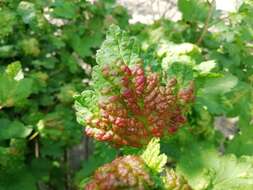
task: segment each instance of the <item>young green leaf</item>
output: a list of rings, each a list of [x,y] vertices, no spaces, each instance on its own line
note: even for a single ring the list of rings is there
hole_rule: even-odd
[[[150,168],[154,171],[158,173],[162,172],[166,163],[167,163],[167,156],[164,154],[160,154],[160,143],[159,145],[160,140],[157,138],[156,138],[151,139],[151,140],[147,146],[147,147],[143,153],[142,153],[141,157],[145,162],[149,168]]]

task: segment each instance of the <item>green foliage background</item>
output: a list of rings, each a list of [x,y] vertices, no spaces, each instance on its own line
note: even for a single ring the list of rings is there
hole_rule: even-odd
[[[90,79],[89,69],[96,65],[95,56],[96,50],[100,47],[111,50],[111,54],[105,54],[101,57],[97,57],[97,61],[109,61],[117,55],[115,46],[107,41],[101,46],[105,38],[105,33],[111,24],[119,25],[121,29],[126,29],[139,48],[138,55],[144,59],[145,63],[150,65],[156,70],[162,73],[165,78],[175,76],[180,80],[180,84],[185,85],[191,80],[195,80],[196,90],[196,101],[188,116],[188,124],[171,138],[161,139],[161,151],[168,156],[168,163],[180,174],[184,176],[193,189],[200,190],[221,190],[229,189],[244,190],[253,189],[253,157],[253,128],[252,124],[253,106],[253,4],[251,0],[245,0],[237,12],[229,13],[224,16],[221,12],[216,10],[213,4],[205,0],[178,0],[178,7],[182,14],[182,19],[176,22],[162,18],[151,25],[138,24],[128,25],[128,15],[125,9],[115,4],[114,0],[99,0],[94,4],[84,1],[48,0],[19,1],[15,0],[0,1],[0,189],[6,190],[61,189],[71,188],[75,189],[82,188],[93,171],[98,167],[113,160],[117,155],[128,154],[139,154],[142,150],[127,147],[117,150],[108,145],[95,142],[94,151],[84,163],[80,171],[72,171],[69,167],[66,156],[67,150],[80,143],[83,135],[82,129],[77,123],[73,108],[73,96],[89,87],[83,79]],[[237,125],[238,129],[233,138],[228,138],[214,127],[214,120],[219,116],[238,119]],[[111,28],[108,36],[122,44],[121,53],[129,54],[136,47],[124,46],[123,42],[129,41],[127,36],[121,41],[119,28],[115,32]]]
[[[83,135],[82,128],[77,124],[74,112],[72,108],[73,96],[88,85],[82,79],[89,79],[89,68],[95,64],[94,54],[103,40],[108,26],[112,24],[117,24],[124,28],[128,22],[128,15],[125,9],[110,0],[101,0],[93,4],[85,1],[49,0],[19,1],[13,0],[0,1],[0,190],[30,190],[42,188],[51,189],[57,189],[74,188],[73,178],[74,174],[67,162],[67,150],[80,143]]]

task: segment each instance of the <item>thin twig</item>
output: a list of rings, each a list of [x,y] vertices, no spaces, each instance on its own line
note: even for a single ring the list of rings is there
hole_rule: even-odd
[[[215,6],[215,0],[212,0],[211,4],[210,2],[210,5],[207,17],[205,21],[204,27],[201,34],[196,43],[198,45],[200,45],[202,42],[205,35],[208,30],[208,26],[213,12],[213,10]]]
[[[35,158],[38,159],[40,154],[39,144],[38,139],[37,137],[35,140]]]

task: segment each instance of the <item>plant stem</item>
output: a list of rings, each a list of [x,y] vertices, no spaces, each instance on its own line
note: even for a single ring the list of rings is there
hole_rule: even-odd
[[[205,21],[204,27],[201,34],[196,43],[198,45],[200,45],[202,42],[205,35],[208,30],[209,23],[213,12],[213,10],[215,6],[215,0],[211,0],[213,1],[208,5],[210,5],[207,17]]]
[[[38,159],[39,157],[40,152],[39,149],[39,145],[38,138],[36,138],[35,141],[35,158]]]

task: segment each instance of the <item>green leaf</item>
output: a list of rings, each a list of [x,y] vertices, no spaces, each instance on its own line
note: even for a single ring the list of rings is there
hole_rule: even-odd
[[[32,92],[32,87],[33,81],[30,79],[24,79],[17,81],[13,79],[12,79],[8,76],[4,75],[0,75],[0,108],[5,107],[10,107],[15,105],[16,104],[22,103]]]
[[[67,85],[66,85],[60,88],[60,91],[58,95],[57,96],[58,99],[63,103],[72,103],[74,99],[73,98],[77,93],[75,87],[74,88],[73,84],[69,84]]]
[[[181,84],[185,85],[189,83],[189,81],[193,80],[194,78],[192,66],[185,64],[178,63],[174,63],[170,65],[167,71],[167,75],[172,78],[172,77],[176,77],[180,84]]]
[[[232,153],[238,156],[246,155],[253,156],[253,126],[245,126],[241,128],[240,133],[235,135],[235,136],[232,140],[227,142],[226,151],[228,153]]]
[[[2,38],[6,36],[7,36],[13,32],[14,25],[16,24],[16,17],[15,13],[9,10],[2,10],[1,8],[0,15],[0,38]],[[1,52],[0,54],[1,56]]]
[[[94,112],[98,112],[97,101],[97,96],[94,91],[90,90],[86,90],[81,93],[81,95],[75,96],[75,104],[74,106],[76,111],[77,119],[78,122],[83,125],[85,124],[84,122],[86,117],[90,117],[92,116]]]
[[[69,69],[71,73],[75,73],[79,71],[80,71],[80,67],[79,66],[76,58],[72,55],[67,52],[63,52],[61,56],[62,62],[66,62],[65,63]]]
[[[194,69],[200,72],[200,74],[208,74],[211,70],[215,68],[217,64],[214,60],[208,60],[210,61],[205,61],[201,63],[200,64],[195,66]]]
[[[188,21],[194,22],[201,21],[203,22],[206,18],[208,14],[209,7],[208,6],[207,0],[179,0],[178,3],[178,7],[182,14],[184,19]]]
[[[0,58],[5,58],[12,57],[16,55],[16,53],[15,49],[13,45],[3,45],[5,46],[0,46]]]
[[[17,169],[14,173],[2,172],[0,169],[0,189],[7,190],[22,190],[20,189],[29,190],[37,190],[36,185],[36,181],[33,175],[31,174],[27,168],[23,168],[21,169]]]
[[[101,94],[100,93],[102,89],[107,87],[111,87],[111,83],[103,77],[101,69],[101,67],[97,65],[96,66],[91,69],[93,69],[92,74],[92,79],[93,83],[90,85],[93,87],[97,94]]]
[[[50,140],[45,138],[44,138],[40,141],[42,145],[41,148],[41,153],[42,157],[46,157],[48,156],[52,157],[56,159],[57,158],[61,158],[63,156],[64,152],[64,142],[62,141],[51,141],[51,138]]]
[[[160,146],[159,141],[161,141],[157,138],[156,138],[151,139],[151,140],[147,146],[147,147],[143,153],[142,153],[141,157],[145,162],[149,168],[153,171],[157,172],[158,173],[162,172],[164,168],[166,163],[167,163],[167,156],[164,154],[160,154]]]
[[[176,77],[181,84],[186,84],[194,78],[194,69],[193,71],[194,66],[198,63],[201,57],[201,49],[197,46],[193,44],[188,43],[176,44],[170,43],[168,44],[162,44],[158,50],[158,56],[164,57],[162,59],[162,61],[161,66],[163,71],[167,74],[168,77]]]
[[[19,80],[23,79],[24,76],[23,75],[22,67],[20,62],[19,61],[15,61],[17,62],[14,62],[8,65],[5,72],[6,72],[8,76],[18,81]]]
[[[128,64],[132,64],[136,61],[139,60],[138,55],[138,50],[137,45],[134,40],[129,37],[124,31],[120,30],[120,28],[116,26],[111,26],[108,32],[106,39],[103,43],[101,49],[97,51],[97,57],[96,55],[98,65],[93,68],[92,77],[93,82],[91,85],[95,91],[89,90],[84,91],[80,96],[76,96],[75,108],[77,111],[77,118],[78,122],[84,125],[84,121],[86,117],[90,117],[98,112],[98,105],[97,107],[98,100],[98,96],[101,92],[101,89],[107,87],[112,87],[111,83],[103,77],[101,69],[104,64],[112,65],[120,58],[124,60]]]
[[[31,161],[31,165],[30,170],[32,174],[32,175],[36,177],[36,179],[38,179],[42,180],[47,181],[49,180],[49,176],[50,170],[52,166],[52,162],[49,162],[51,161],[44,158],[36,158]]]
[[[17,12],[22,18],[24,23],[27,24],[31,23],[36,17],[36,12],[35,5],[33,3],[26,1],[21,1],[18,6],[17,11]]]
[[[203,90],[204,94],[215,95],[221,95],[226,93],[230,91],[237,85],[238,81],[237,77],[230,74],[227,74],[223,76],[225,77],[219,78],[211,78],[207,80],[204,86]]]
[[[40,53],[39,43],[37,39],[35,38],[30,38],[26,39],[23,39],[20,43],[20,45],[19,43],[21,49],[22,49],[24,54],[28,56],[38,56]]]
[[[185,55],[191,57],[194,63],[194,60],[199,58],[201,55],[201,50],[197,45],[190,43],[186,43],[176,44],[169,42],[171,43],[161,43],[163,44],[159,45],[158,52],[158,56],[161,56],[165,54],[165,55],[169,57],[173,57],[173,59],[180,59],[180,56],[184,56]],[[181,62],[177,60],[173,62]]]
[[[67,19],[71,19],[76,18],[77,14],[78,8],[74,2],[70,2],[63,0],[58,0],[54,3],[55,9],[54,7],[53,15],[56,17]]]
[[[197,97],[196,102],[196,104],[199,104],[207,108],[210,113],[218,115],[223,115],[228,111],[226,105],[225,107],[224,103],[220,97],[221,96],[204,95],[200,95],[202,96]]]
[[[253,157],[245,157],[237,158],[233,155],[228,155],[222,156],[215,150],[207,146],[203,146],[200,144],[196,144],[187,151],[182,156],[177,166],[177,171],[184,176],[190,185],[194,190],[244,190],[249,190],[253,188]]]
[[[137,61],[139,58],[139,47],[135,39],[129,37],[127,33],[126,32],[121,30],[118,26],[112,25],[109,29],[107,33],[106,39],[103,43],[100,49],[100,50],[97,51],[96,58],[97,63],[100,65],[112,64],[114,62],[119,59],[123,60],[125,63],[130,65]]]
[[[32,131],[33,130],[31,126],[26,126],[22,123],[18,121],[14,121],[12,122],[6,119],[0,119],[0,140],[4,140],[14,138],[26,138]]]
[[[92,53],[91,49],[93,46],[93,40],[92,38],[88,36],[84,37],[81,38],[80,36],[76,35],[75,36],[71,36],[70,42],[72,47],[75,51],[79,55],[83,58],[87,56],[90,56]]]

